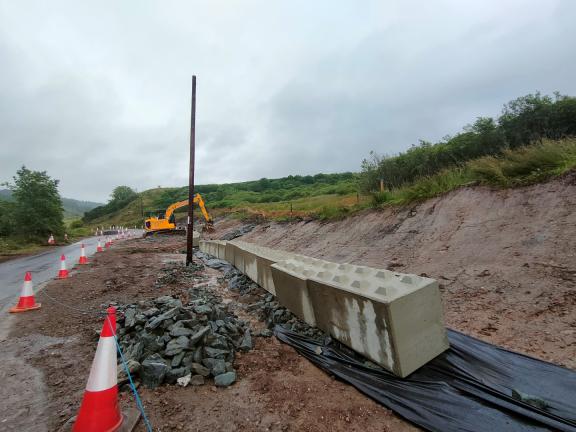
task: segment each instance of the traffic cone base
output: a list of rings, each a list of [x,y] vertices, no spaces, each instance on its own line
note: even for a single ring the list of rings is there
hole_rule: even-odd
[[[41,308],[41,303],[36,303],[34,296],[29,297],[20,297],[20,299],[17,306],[15,306],[9,309],[9,313],[18,313],[36,310]]]
[[[33,290],[32,284],[32,280],[30,272],[26,272],[25,278],[20,297],[17,305],[9,309],[9,313],[17,313],[29,311],[38,309],[42,306],[40,303],[36,303]]]
[[[123,419],[118,402],[118,389],[116,385],[115,387],[106,390],[95,392],[86,390],[81,404],[81,409],[78,415],[74,426],[73,431],[92,432],[113,432],[118,430],[122,424]],[[105,426],[100,420],[106,419]]]

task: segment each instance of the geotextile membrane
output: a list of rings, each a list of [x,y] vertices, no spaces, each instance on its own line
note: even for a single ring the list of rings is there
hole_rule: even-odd
[[[351,385],[412,423],[429,431],[449,432],[464,431],[557,431],[576,432],[576,372],[536,359],[507,350],[452,330],[447,330],[451,348],[407,377],[402,379],[383,369],[367,364],[365,360],[339,344],[323,345],[312,339],[276,326],[274,332],[278,339],[290,345],[320,368]]]

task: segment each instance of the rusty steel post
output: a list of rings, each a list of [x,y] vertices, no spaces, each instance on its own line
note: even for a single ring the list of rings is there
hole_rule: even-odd
[[[195,151],[195,132],[196,110],[196,76],[193,74],[192,79],[191,116],[190,137],[190,156],[189,179],[188,209],[187,230],[187,247],[186,264],[187,266],[192,263],[193,257],[193,240],[194,224],[193,213],[194,205],[193,201],[194,197]]]

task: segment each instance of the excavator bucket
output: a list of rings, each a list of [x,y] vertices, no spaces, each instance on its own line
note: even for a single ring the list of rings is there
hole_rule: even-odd
[[[212,221],[207,221],[204,225],[202,229],[202,231],[207,233],[211,233],[215,232],[215,229]]]

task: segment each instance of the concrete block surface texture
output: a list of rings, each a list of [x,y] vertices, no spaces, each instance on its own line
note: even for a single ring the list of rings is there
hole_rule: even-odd
[[[240,269],[235,263],[236,268],[244,272],[249,278],[272,294],[276,295],[276,291],[273,280],[271,267],[274,263],[294,257],[295,254],[260,246],[250,243],[239,241],[234,241],[235,252],[234,260],[244,268]]]
[[[346,345],[399,376],[405,377],[438,355],[449,347],[443,319],[441,300],[437,282],[432,279],[362,266],[335,263],[308,257],[296,256],[291,259],[274,264],[272,268],[279,300],[281,296],[291,296],[292,311],[307,322],[327,332]],[[307,315],[298,307],[307,309]],[[302,281],[306,279],[306,290]]]

